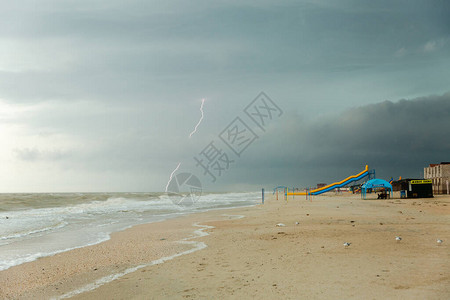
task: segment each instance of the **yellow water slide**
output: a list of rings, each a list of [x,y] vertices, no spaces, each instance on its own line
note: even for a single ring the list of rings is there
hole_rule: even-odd
[[[355,175],[350,176],[338,182],[333,183],[320,188],[316,189],[310,191],[309,194],[314,195],[316,195],[324,193],[334,189],[337,188],[344,186],[350,183],[350,182],[357,181],[369,175],[369,169],[368,165],[366,165],[364,170],[359,173]],[[287,195],[306,195],[306,192],[295,192],[291,191],[293,192],[288,192]]]

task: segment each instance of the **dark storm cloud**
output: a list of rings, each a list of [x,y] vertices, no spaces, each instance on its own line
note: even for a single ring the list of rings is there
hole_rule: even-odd
[[[381,172],[403,175],[414,170],[410,166],[440,157],[437,149],[448,149],[448,142],[437,139],[434,126],[435,117],[428,123],[419,116],[411,121],[423,100],[433,106],[442,105],[435,99],[378,103],[383,99],[401,99],[448,92],[450,73],[450,25],[448,1],[358,1],[297,0],[275,1],[264,0],[184,1],[150,1],[26,0],[0,3],[0,119],[5,147],[0,148],[0,160],[7,175],[13,170],[26,170],[30,183],[37,178],[44,180],[50,168],[61,185],[69,186],[73,177],[78,178],[78,187],[88,186],[92,190],[92,178],[102,177],[105,183],[96,190],[160,190],[165,186],[167,177],[180,160],[184,166],[262,90],[268,93],[285,112],[283,118],[266,131],[225,178],[210,188],[218,190],[237,182],[272,182],[271,175],[284,182],[292,180],[296,183],[339,178],[362,168],[366,162]],[[191,140],[188,135],[198,120],[200,100],[206,97],[204,122]],[[6,176],[14,187],[32,186],[22,182],[22,176]],[[424,110],[434,115],[440,113],[425,105]],[[411,152],[409,156],[398,155],[402,150]],[[49,186],[45,181],[33,186]]]
[[[410,101],[402,100],[395,103],[388,101],[358,108],[347,111],[334,119],[318,122],[308,133],[306,137],[309,146],[313,148],[327,148],[329,154],[320,159],[325,165],[351,164],[357,161],[361,162],[366,161],[371,165],[387,168],[391,171],[395,170],[395,165],[399,166],[404,165],[403,170],[408,173],[428,163],[447,159],[450,152],[450,140],[445,138],[450,132],[450,93],[442,96],[433,96],[415,99]]]
[[[105,101],[145,101],[160,102],[157,98],[162,96],[171,101],[178,101],[183,94],[197,94],[201,91],[211,94],[224,89],[223,81],[229,89],[236,89],[235,76],[244,77],[249,86],[255,85],[257,90],[273,84],[274,78],[291,81],[300,76],[314,77],[324,72],[317,80],[335,80],[334,73],[345,74],[343,78],[371,74],[378,74],[367,81],[377,81],[386,71],[423,69],[423,65],[433,66],[441,56],[448,57],[448,19],[442,13],[448,5],[439,1],[433,5],[423,1],[395,3],[382,2],[378,4],[347,1],[338,4],[328,1],[285,1],[276,4],[265,1],[257,4],[249,2],[205,2],[192,6],[181,0],[172,5],[150,2],[137,2],[110,1],[106,3],[45,1],[40,3],[29,1],[22,4],[4,4],[3,22],[6,26],[0,26],[0,38],[15,40],[18,61],[33,51],[33,59],[20,71],[0,73],[2,87],[0,96],[17,101],[41,101],[45,99],[93,99]],[[427,45],[436,52],[431,57],[419,52]]]
[[[271,185],[284,184],[291,186],[303,186],[314,185],[319,182],[331,182],[345,178],[362,170],[366,164],[375,169],[378,178],[390,179],[400,176],[418,178],[423,176],[423,169],[430,163],[437,163],[450,160],[450,93],[439,96],[435,95],[408,100],[401,100],[396,102],[386,101],[380,103],[351,109],[339,114],[319,117],[312,121],[303,122],[300,114],[287,115],[251,148],[248,155],[239,161],[234,179],[238,178],[234,184],[247,177],[254,183]],[[246,175],[241,176],[240,172]]]

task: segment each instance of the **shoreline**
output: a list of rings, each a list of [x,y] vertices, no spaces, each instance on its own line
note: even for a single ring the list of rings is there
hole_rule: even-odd
[[[194,231],[192,236],[186,237],[181,240],[174,242],[181,244],[189,245],[193,245],[194,247],[190,249],[168,256],[159,258],[150,262],[149,263],[130,268],[120,273],[114,274],[101,278],[95,282],[63,295],[62,295],[55,298],[60,299],[70,298],[81,294],[87,292],[94,290],[102,285],[107,284],[122,277],[126,275],[137,271],[141,269],[165,263],[165,262],[176,258],[181,256],[190,254],[208,247],[204,242],[190,241],[190,240],[210,235],[203,231],[209,229],[214,229],[214,226],[202,225],[195,223],[191,226],[201,228]],[[241,215],[228,215],[222,214],[222,216],[239,219],[245,217]],[[164,220],[163,222],[168,220]]]
[[[206,235],[203,231],[210,228],[206,225],[200,225],[194,220],[203,219],[199,216],[213,215],[219,218],[223,218],[223,212],[235,209],[254,207],[251,205],[247,206],[228,208],[224,207],[182,215],[158,221],[135,225],[110,234],[107,240],[87,246],[78,247],[47,256],[43,256],[31,261],[14,266],[0,272],[0,298],[4,299],[41,298],[64,299],[94,289],[108,282],[145,267],[163,263],[168,260],[200,250],[208,246],[202,242],[190,241],[192,239]],[[142,243],[142,232],[147,232],[148,241]]]
[[[105,284],[109,283],[126,275],[137,271],[143,268],[164,263],[165,262],[173,259],[180,256],[189,254],[203,249],[207,247],[206,243],[201,242],[189,241],[191,239],[204,236],[209,234],[202,232],[206,229],[211,229],[215,227],[211,226],[194,224],[192,225],[202,228],[194,231],[195,236],[184,238],[179,241],[175,241],[178,243],[191,245],[195,246],[193,248],[168,256],[156,259],[148,263],[127,269],[121,273],[113,274],[101,278],[90,284],[88,284],[78,289],[57,297],[57,299],[63,299],[73,297],[80,294],[94,290],[99,287]]]
[[[8,220],[6,224],[6,235],[2,233],[1,260],[0,271],[39,259],[43,257],[53,256],[57,254],[102,243],[110,239],[112,234],[125,230],[134,226],[163,221],[187,215],[219,209],[231,209],[230,205],[221,202],[226,198],[214,199],[215,193],[205,195],[206,202],[198,205],[184,207],[176,205],[168,199],[154,193],[142,193],[146,197],[128,198],[121,197],[123,193],[107,194],[101,192],[100,197],[86,197],[83,193],[82,201],[72,193],[66,194],[75,198],[69,204],[52,207],[41,206],[31,207],[23,213],[21,209],[0,213],[3,221]],[[84,211],[89,216],[103,214],[107,205],[108,209],[104,215],[97,219],[91,218],[83,218],[83,214],[78,214],[78,210]],[[253,201],[247,201],[246,205],[257,204]],[[32,217],[36,215],[45,215],[41,218]],[[237,202],[235,207],[241,207],[241,203]],[[219,202],[216,207],[211,203]],[[8,230],[14,233],[8,236]],[[243,200],[249,198],[240,196]],[[137,212],[132,211],[137,207]],[[18,199],[25,201],[29,199]],[[159,214],[158,210],[164,212]]]
[[[251,298],[270,299],[274,297],[328,299],[337,297],[385,299],[407,298],[412,299],[446,299],[450,292],[450,258],[448,254],[450,235],[447,229],[450,224],[450,197],[446,196],[424,199],[363,200],[351,195],[330,195],[314,197],[312,202],[303,199],[275,200],[266,194],[266,204],[227,210],[228,216],[220,209],[149,224],[139,225],[113,235],[107,242],[39,260],[0,272],[0,286],[4,287],[5,276],[23,282],[22,287],[14,287],[9,280],[7,296],[11,298],[49,298],[63,295],[95,282],[94,276],[104,271],[131,270],[133,264],[140,266],[138,257],[149,264],[126,274],[93,290],[74,295],[73,299],[114,298],[118,299],[167,298]],[[192,249],[192,244],[177,243],[183,239],[208,245],[199,251],[176,255]],[[193,234],[195,224],[215,227],[202,229],[203,237]],[[176,259],[164,260],[159,263],[148,263],[172,255]],[[46,279],[38,286],[31,284],[37,277]],[[399,243],[394,240],[395,235],[401,235],[404,239]],[[246,216],[241,219],[231,218],[230,214]],[[436,237],[445,241],[442,245],[436,245]],[[57,270],[62,267],[72,268],[72,272]],[[344,241],[353,243],[347,249],[342,245]],[[275,227],[279,223],[285,223],[284,227]],[[24,280],[24,274],[28,274],[28,280]]]

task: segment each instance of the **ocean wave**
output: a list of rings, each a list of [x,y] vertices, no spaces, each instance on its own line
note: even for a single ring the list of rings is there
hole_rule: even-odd
[[[40,204],[32,203],[33,196],[27,195],[14,210],[0,212],[0,269],[35,260],[39,257],[52,255],[72,249],[95,244],[108,238],[112,232],[120,231],[135,225],[158,221],[192,213],[218,209],[247,206],[256,204],[261,193],[204,193],[194,205],[186,207],[174,204],[171,198],[162,193],[101,193],[97,194],[36,194],[36,200]],[[50,197],[52,204],[45,203],[46,197]],[[31,203],[27,208],[25,203]],[[3,198],[4,202],[9,200]]]
[[[31,253],[27,255],[19,255],[13,256],[6,260],[0,260],[0,271],[8,269],[11,267],[25,263],[34,261],[42,257],[46,257],[55,255],[61,253],[79,248],[95,245],[101,243],[110,239],[110,234],[103,234],[98,238],[90,243],[85,244],[78,246],[60,249],[53,251],[42,251]]]
[[[24,230],[24,228],[20,228],[21,232],[16,232],[13,234],[8,235],[0,236],[0,240],[5,240],[23,237],[35,234],[58,229],[65,227],[69,223],[65,222],[60,222],[53,225],[36,229]]]

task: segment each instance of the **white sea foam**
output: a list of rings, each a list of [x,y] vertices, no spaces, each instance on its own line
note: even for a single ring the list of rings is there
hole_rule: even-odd
[[[11,267],[25,263],[30,262],[42,257],[51,256],[60,253],[84,247],[93,245],[109,240],[110,236],[107,234],[103,234],[103,236],[98,238],[94,242],[85,244],[79,246],[63,249],[53,251],[41,252],[27,253],[27,255],[21,255],[18,253],[10,255],[8,260],[0,260],[0,271],[5,270]]]
[[[17,226],[9,226],[2,234],[7,234],[0,237],[0,240],[5,240],[18,238],[27,236],[40,233],[61,228],[67,225],[69,223],[56,220],[56,222],[50,222],[54,224],[49,226],[45,226],[40,228],[36,228],[36,222],[33,226],[29,220],[20,220],[19,222],[11,221]],[[6,230],[12,230],[14,233],[8,235]],[[19,223],[24,223],[25,221],[25,226]],[[36,229],[28,228],[32,226]],[[43,225],[42,223],[38,225]],[[18,227],[18,229],[14,228]]]
[[[230,218],[231,219],[241,219],[245,217],[244,215],[234,215],[222,214],[222,215]]]
[[[192,206],[186,207],[175,205],[168,197],[161,194],[149,193],[103,193],[96,194],[30,194],[24,195],[14,194],[9,197],[4,195],[0,196],[0,226],[0,271],[22,263],[33,261],[38,258],[102,242],[109,239],[110,233],[122,230],[138,224],[154,222],[191,213],[217,209],[248,206],[257,203],[259,193],[239,193],[207,194],[200,197],[199,201]]]
[[[195,252],[202,249],[206,248],[207,246],[204,242],[194,241],[189,241],[192,239],[209,235],[208,233],[203,231],[206,229],[215,228],[212,226],[196,224],[192,226],[201,227],[201,229],[194,231],[194,236],[183,239],[177,243],[193,245],[193,248],[170,256],[166,256],[150,262],[149,263],[129,268],[122,272],[114,274],[109,275],[101,278],[92,283],[86,285],[80,288],[65,294],[51,299],[63,299],[72,297],[79,294],[93,290],[103,285],[113,281],[138,270],[147,267],[154,265],[161,264],[169,260],[171,260],[177,257]]]

